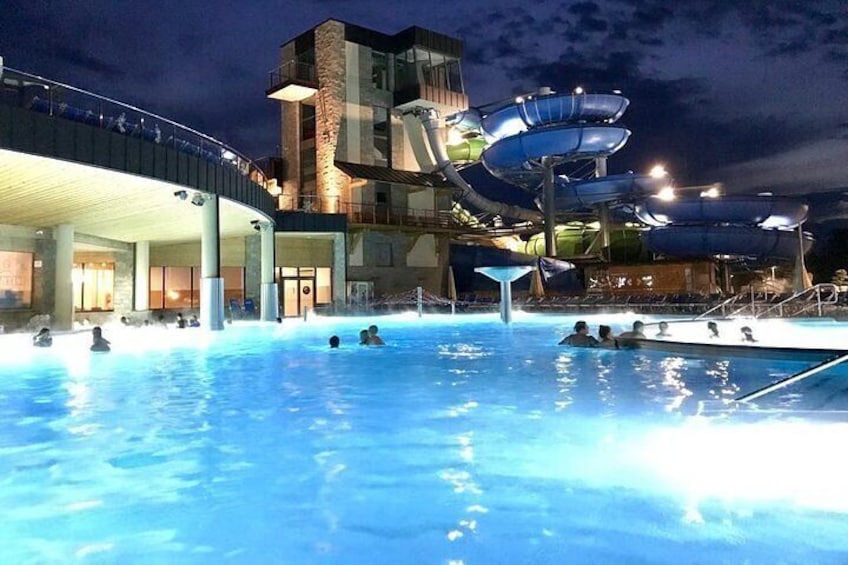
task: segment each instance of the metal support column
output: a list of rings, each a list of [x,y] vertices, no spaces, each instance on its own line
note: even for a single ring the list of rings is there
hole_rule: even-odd
[[[554,177],[553,162],[551,157],[547,156],[541,159],[544,173],[543,180],[543,202],[545,245],[545,254],[549,257],[556,257],[557,253],[556,246],[556,235],[555,230],[556,216],[554,186]]]

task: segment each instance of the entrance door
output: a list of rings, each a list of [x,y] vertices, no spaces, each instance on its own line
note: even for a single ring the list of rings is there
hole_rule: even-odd
[[[283,317],[302,317],[306,311],[314,309],[316,302],[316,277],[314,268],[282,268],[283,275],[279,286],[281,294],[281,301],[283,305]]]

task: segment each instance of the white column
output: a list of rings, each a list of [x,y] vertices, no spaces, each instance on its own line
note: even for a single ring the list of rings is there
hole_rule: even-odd
[[[149,241],[142,241],[135,244],[134,273],[134,311],[149,311]]]
[[[74,317],[73,282],[72,278],[73,262],[74,226],[70,224],[59,224],[54,231],[54,237],[56,241],[55,280],[54,311],[52,327],[55,330],[72,330]]]
[[[260,316],[263,321],[275,322],[279,314],[279,299],[278,286],[275,281],[275,235],[274,224],[270,222],[264,222],[260,224],[261,244],[260,262],[261,280],[261,291]]]
[[[212,330],[224,330],[224,287],[223,280],[220,275],[220,254],[218,197],[214,195],[205,195],[205,201],[202,208],[201,243],[201,284],[200,319],[202,327]]]
[[[332,287],[332,299],[334,310],[341,310],[346,305],[346,278],[347,256],[346,239],[344,233],[334,233],[333,248]]]

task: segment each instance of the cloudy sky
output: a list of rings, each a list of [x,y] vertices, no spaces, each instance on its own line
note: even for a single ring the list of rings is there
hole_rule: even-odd
[[[0,21],[0,53],[8,67],[35,73],[140,106],[215,136],[256,158],[275,153],[278,145],[278,107],[263,97],[269,71],[278,64],[278,48],[283,42],[331,17],[392,34],[414,24],[465,40],[464,79],[472,104],[480,105],[546,86],[565,91],[580,85],[590,91],[622,90],[632,103],[623,120],[634,132],[628,145],[610,161],[610,172],[646,170],[654,161],[664,161],[680,185],[723,181],[731,192],[771,190],[787,194],[848,188],[848,4],[843,0],[739,0],[685,0],[505,1],[428,2],[404,0],[222,1],[168,0],[5,0]]]

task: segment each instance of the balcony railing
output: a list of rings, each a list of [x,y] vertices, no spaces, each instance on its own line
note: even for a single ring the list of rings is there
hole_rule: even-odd
[[[330,210],[346,215],[350,224],[364,224],[388,226],[402,226],[416,228],[462,229],[467,232],[468,227],[460,224],[453,217],[450,210],[415,209],[402,207],[393,207],[377,204],[368,204],[332,201],[332,205],[326,206],[331,200],[323,200],[315,195],[301,195],[297,197],[289,195],[281,195],[278,200],[278,206],[280,210],[300,211],[310,213],[316,213]]]
[[[317,78],[314,64],[295,61],[290,61],[269,72],[269,89],[275,89],[287,82],[293,81],[317,85]]]
[[[420,228],[431,228],[456,229],[462,227],[453,218],[449,210],[414,209],[401,207],[389,207],[384,205],[372,204],[342,203],[342,212],[348,216],[348,221],[353,224],[363,224],[401,226]]]
[[[268,188],[267,178],[263,172],[253,161],[219,140],[186,126],[134,106],[71,86],[3,66],[0,103],[24,108],[59,118],[81,123],[166,146],[210,162],[235,169],[263,187]]]

